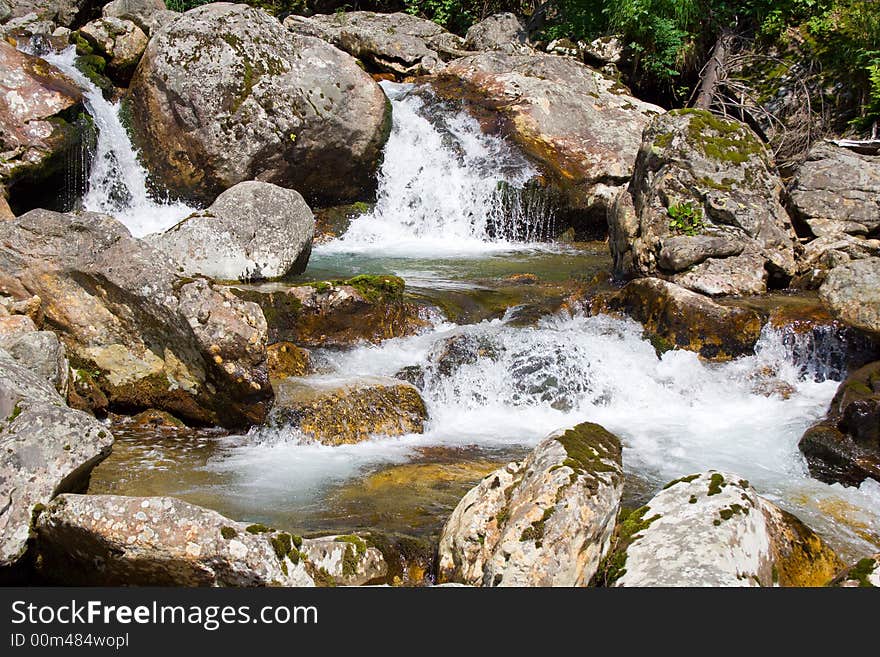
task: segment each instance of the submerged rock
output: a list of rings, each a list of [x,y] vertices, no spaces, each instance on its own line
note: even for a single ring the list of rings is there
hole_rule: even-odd
[[[658,276],[707,295],[764,293],[769,283],[782,288],[795,275],[794,232],[780,200],[783,185],[773,170],[769,152],[747,125],[699,110],[677,110],[658,117],[645,130],[631,185],[619,193],[608,215],[609,241],[617,275],[625,277]]]
[[[305,376],[311,372],[310,353],[289,342],[279,342],[271,344],[267,347],[267,353],[269,374],[272,381],[276,381],[290,377],[298,377]]]
[[[759,314],[749,309],[722,306],[704,296],[670,282],[653,278],[645,278],[630,282],[618,293],[611,295],[600,295],[592,301],[592,313],[622,312],[643,324],[651,340],[661,352],[675,347],[697,352],[706,359],[727,360],[751,353],[761,334],[763,322]]]
[[[377,342],[386,339],[416,334],[430,325],[424,308],[404,299],[403,292],[405,284],[402,279],[392,276],[360,275],[344,281],[327,281],[284,287],[274,285],[230,288],[236,295],[261,307],[268,323],[270,341],[288,341],[303,347],[348,346],[362,341]]]
[[[829,272],[819,291],[820,298],[837,318],[849,325],[880,335],[880,258],[872,257],[854,261],[836,267]]]
[[[598,578],[598,583],[622,587],[645,586],[710,586],[714,587],[783,586],[823,586],[842,567],[839,559],[821,539],[795,517],[759,496],[746,480],[727,473],[710,471],[693,475],[671,482],[644,507],[622,515],[615,531],[614,547]]]
[[[506,12],[492,15],[474,24],[468,29],[465,39],[465,45],[468,50],[484,51],[500,51],[510,53],[528,54],[532,50],[528,43],[528,34],[519,18],[514,13]]]
[[[461,56],[467,50],[462,39],[432,21],[405,13],[378,13],[366,11],[355,11],[325,15],[319,14],[308,17],[292,15],[285,19],[284,26],[295,33],[320,38],[345,51],[363,62],[372,69],[391,73],[395,75],[421,75],[430,73],[443,66],[443,62],[457,56]]]
[[[38,554],[37,569],[49,581],[62,585],[147,586],[315,586],[299,550],[302,539],[261,526],[235,522],[215,512],[169,497],[130,497],[110,495],[62,495],[46,507],[35,522]]]
[[[806,431],[799,444],[800,450],[805,454],[811,475],[825,482],[857,486],[868,477],[880,482],[880,361],[865,366],[849,375],[839,387],[831,403],[826,417]]]
[[[862,235],[875,234],[880,225],[880,156],[863,155],[828,143],[821,143],[811,151],[807,160],[798,169],[789,194],[791,207],[795,216],[805,223],[817,237],[833,237],[843,234]]]
[[[110,453],[114,437],[89,414],[68,408],[59,394],[43,376],[32,371],[0,349],[0,489],[0,571],[18,565],[26,551],[31,532],[32,517],[57,494],[85,490],[92,469]]]
[[[829,586],[849,588],[857,587],[864,588],[875,588],[880,587],[880,553],[869,557],[863,558],[842,572],[830,582]]]
[[[202,275],[223,280],[257,280],[298,274],[305,270],[310,253],[315,224],[311,210],[298,192],[265,182],[248,181],[239,183],[222,193],[208,209],[195,213],[163,233],[151,235],[145,239],[159,250],[167,254],[179,264],[181,273],[188,276]]]
[[[43,185],[61,186],[50,182],[65,173],[68,162],[68,154],[79,148],[82,141],[82,128],[76,124],[83,110],[81,90],[58,69],[39,58],[22,53],[4,40],[0,39],[0,185],[5,186],[14,208],[18,197],[29,195],[27,190]],[[40,195],[46,195],[43,188]]]
[[[375,176],[382,148],[390,130],[390,104],[378,84],[347,54],[318,39],[293,34],[267,13],[244,5],[219,2],[193,8],[154,33],[130,86],[134,136],[149,171],[172,193],[203,202],[212,202],[218,193],[242,181],[256,179],[299,190],[307,199],[331,203],[367,197],[376,184]]]
[[[354,444],[368,439],[374,435],[394,436],[422,432],[428,414],[417,388],[401,380],[379,377],[364,377],[350,380],[315,376],[289,378],[275,384],[276,401],[269,420],[271,425],[292,425],[308,436],[325,445]]]
[[[617,186],[625,184],[631,177],[643,130],[653,115],[663,113],[662,109],[632,97],[615,81],[573,59],[543,54],[517,55],[494,52],[487,52],[454,60],[436,75],[432,85],[442,97],[465,101],[466,105],[488,129],[506,135],[538,165],[551,184],[563,192],[565,210],[579,217],[580,229],[604,232],[606,210]]]
[[[620,441],[597,424],[585,423],[573,428],[555,433],[540,443],[524,461],[510,464],[489,475],[463,498],[445,525],[440,538],[438,581],[487,586],[587,586],[608,548],[623,489]]]
[[[75,368],[87,371],[113,405],[128,409],[158,408],[197,422],[241,426],[262,420],[266,403],[272,396],[266,364],[266,324],[259,308],[204,280],[179,279],[174,263],[160,252],[131,237],[124,225],[107,216],[89,213],[74,215],[34,210],[10,222],[0,222],[0,291],[21,298],[39,295],[46,319],[61,339]]]
[[[103,17],[87,24],[79,29],[79,33],[92,48],[107,60],[107,72],[117,85],[124,86],[130,81],[132,74],[147,46],[148,38],[142,29],[132,21],[114,17]]]

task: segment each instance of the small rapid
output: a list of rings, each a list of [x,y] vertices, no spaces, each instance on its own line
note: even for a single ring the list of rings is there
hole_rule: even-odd
[[[346,351],[315,352],[316,363],[325,373],[348,377],[400,374],[404,368],[415,368],[430,417],[425,434],[393,439],[380,437],[359,445],[328,447],[312,444],[292,429],[257,430],[245,438],[232,438],[224,451],[209,461],[207,469],[228,474],[232,482],[224,494],[247,495],[284,507],[295,498],[300,505],[320,497],[322,489],[359,477],[382,464],[405,463],[417,450],[432,446],[492,450],[529,449],[555,429],[586,421],[598,422],[622,438],[626,473],[648,491],[655,491],[671,479],[709,469],[728,470],[749,479],[762,494],[790,510],[848,554],[874,549],[880,541],[880,485],[867,480],[859,489],[826,485],[810,477],[797,444],[805,429],[822,416],[839,383],[824,376],[829,368],[818,353],[809,360],[798,360],[804,349],[781,332],[766,328],[755,355],[722,364],[705,363],[690,351],[670,351],[659,357],[637,323],[610,317],[550,316],[531,327],[514,327],[499,319],[466,326],[441,325],[428,333]]]
[[[83,89],[86,108],[93,121],[97,132],[96,145],[91,161],[91,169],[80,204],[82,210],[110,214],[123,223],[135,237],[166,230],[195,210],[186,204],[159,198],[149,191],[148,174],[138,159],[138,155],[124,126],[121,103],[106,101],[100,89],[76,67],[76,48],[72,46],[59,53],[53,52],[42,55],[43,59],[57,67],[72,79]]]
[[[553,229],[553,208],[544,194],[528,192],[527,185],[538,173],[533,166],[503,139],[483,133],[478,122],[460,108],[437,102],[429,90],[410,84],[381,82],[392,104],[392,128],[379,176],[377,202],[374,209],[353,220],[346,233],[339,239],[316,248],[316,253],[377,253],[409,257],[479,255],[528,248],[548,248],[541,241],[551,238]]]

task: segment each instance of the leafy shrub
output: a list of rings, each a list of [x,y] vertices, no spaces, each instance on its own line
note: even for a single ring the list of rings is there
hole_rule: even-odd
[[[682,203],[673,204],[668,207],[667,212],[670,218],[669,227],[672,231],[689,236],[694,236],[700,232],[704,227],[702,209],[690,202],[684,202]]]

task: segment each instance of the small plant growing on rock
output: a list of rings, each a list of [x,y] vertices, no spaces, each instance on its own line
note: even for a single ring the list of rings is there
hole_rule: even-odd
[[[690,202],[671,204],[666,211],[670,218],[669,227],[672,231],[689,236],[694,236],[700,232],[704,226],[702,215],[702,209]]]

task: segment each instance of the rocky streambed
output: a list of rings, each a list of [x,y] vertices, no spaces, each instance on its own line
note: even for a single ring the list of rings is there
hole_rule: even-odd
[[[702,109],[665,109],[636,98],[619,81],[614,40],[590,49],[534,46],[515,16],[492,16],[462,38],[418,17],[364,13],[278,19],[250,6],[215,2],[180,14],[153,0],[117,0],[86,22],[78,7],[29,8],[24,1],[0,16],[0,185],[0,573],[5,581],[72,584],[264,586],[423,584],[612,586],[875,584],[880,541],[878,249],[878,156],[819,141],[784,181],[766,144],[747,124]]]

